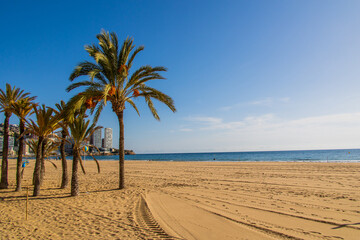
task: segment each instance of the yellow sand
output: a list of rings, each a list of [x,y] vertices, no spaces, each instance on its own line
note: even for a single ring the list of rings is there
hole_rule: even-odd
[[[39,197],[29,197],[29,218],[25,222],[26,189],[19,193],[14,192],[15,184],[15,160],[10,160],[9,172],[10,190],[0,190],[0,239],[288,239],[360,239],[360,163],[246,163],[126,161],[126,189],[117,191],[118,181],[118,161],[101,161],[101,174],[98,174],[95,163],[91,161],[84,162],[88,174],[80,174],[80,184],[81,196],[69,198],[70,188],[60,191],[61,163],[56,160],[57,170],[50,163],[46,163],[46,178]],[[30,184],[34,161],[25,170],[24,185]]]

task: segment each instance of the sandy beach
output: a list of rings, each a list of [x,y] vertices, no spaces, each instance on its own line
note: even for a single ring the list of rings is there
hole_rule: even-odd
[[[116,190],[118,182],[118,161],[101,161],[101,174],[97,173],[96,164],[92,161],[85,161],[86,175],[80,173],[80,197],[70,197],[70,188],[59,190],[61,175],[60,162],[57,162],[58,170],[47,162],[45,180],[40,196],[29,198],[28,220],[25,221],[26,189],[19,193],[14,192],[15,186],[15,160],[11,158],[9,166],[10,190],[0,190],[0,239],[360,239],[360,163],[277,163],[261,162],[257,163],[219,162],[174,162],[126,161],[126,189]],[[23,187],[31,183],[34,160],[25,169]]]

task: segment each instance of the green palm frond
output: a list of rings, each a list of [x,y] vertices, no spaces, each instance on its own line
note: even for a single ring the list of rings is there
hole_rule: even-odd
[[[144,50],[144,46],[139,46],[132,54],[128,61],[128,64],[127,65],[129,69],[133,66],[132,65],[133,61],[136,56],[140,51]]]
[[[102,101],[97,105],[94,117],[94,120],[92,120],[96,123],[97,123],[99,118],[102,111],[105,106],[105,105],[104,101]]]
[[[70,85],[66,88],[67,93],[68,92],[76,88],[84,86],[96,88],[101,88],[102,86],[102,84],[90,81],[83,81],[81,82],[77,82]]]
[[[131,100],[133,99],[127,98],[126,101],[127,102],[133,107],[139,116],[140,116],[140,113],[134,102]]]
[[[149,96],[145,96],[145,100],[154,118],[159,121],[160,119],[160,117],[158,115],[157,110],[156,110],[150,97]]]
[[[176,110],[173,99],[169,96],[156,89],[143,85],[142,85],[137,88],[143,92],[139,95],[141,95],[145,97],[150,97],[155,99],[163,103],[169,107],[173,112],[176,112]]]

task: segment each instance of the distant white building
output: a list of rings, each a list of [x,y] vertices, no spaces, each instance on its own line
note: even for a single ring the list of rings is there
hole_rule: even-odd
[[[105,128],[104,135],[104,148],[112,148],[112,128]]]
[[[15,141],[14,137],[10,136],[9,135],[8,147],[8,151],[10,152],[14,151],[14,141]],[[3,137],[0,137],[0,152],[3,152]]]
[[[101,148],[102,146],[102,132],[101,127],[99,130],[98,128],[95,132],[94,130],[93,137],[93,142],[94,146],[98,147],[96,148]]]

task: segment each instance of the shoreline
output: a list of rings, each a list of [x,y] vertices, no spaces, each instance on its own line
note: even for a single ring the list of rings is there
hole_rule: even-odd
[[[118,161],[100,161],[101,173],[97,173],[95,161],[84,161],[87,174],[79,173],[81,193],[79,197],[70,197],[70,187],[60,190],[61,168],[56,169],[46,161],[46,172],[44,184],[39,197],[30,197],[29,206],[29,221],[24,221],[25,189],[19,193],[14,192],[15,180],[15,159],[9,161],[9,177],[10,189],[0,191],[0,213],[2,217],[0,224],[0,235],[7,238],[77,239],[133,239],[156,238],[167,235],[170,239],[177,236],[191,240],[189,233],[197,239],[235,239],[240,236],[256,239],[287,238],[316,239],[355,239],[360,233],[359,219],[360,195],[360,163],[272,162],[203,162],[125,161],[126,189],[116,190],[118,183]],[[24,174],[24,186],[31,184],[34,162],[32,159]],[[71,160],[67,164],[71,171]],[[225,237],[220,235],[224,233],[229,234]]]
[[[348,160],[349,159],[339,160],[163,160],[143,159],[126,159],[124,160],[128,162],[131,161],[135,161],[135,162],[139,161],[152,162],[170,162],[193,163],[202,163],[200,162],[208,163],[212,163],[210,162],[217,163],[360,163],[360,159]],[[116,161],[120,160],[117,158],[113,158],[115,159],[96,159],[99,161]],[[31,160],[35,160],[35,156],[24,156],[23,159]],[[93,161],[93,159],[91,158],[83,158],[84,156],[82,155],[82,160],[89,161]],[[56,158],[58,159],[50,158],[49,159],[49,160],[53,161],[59,161],[62,159],[58,157]],[[67,156],[66,160],[68,161],[72,161],[71,157]],[[9,157],[8,159],[14,160],[18,159],[14,157]],[[85,155],[85,157],[91,157],[91,155]],[[114,156],[119,156],[117,155],[111,155]],[[103,156],[105,155],[100,155]]]

